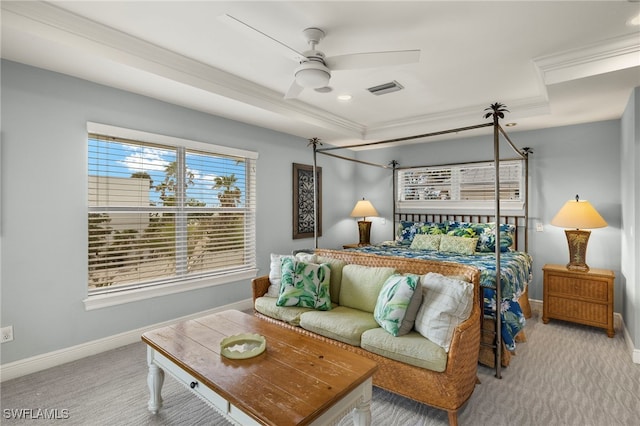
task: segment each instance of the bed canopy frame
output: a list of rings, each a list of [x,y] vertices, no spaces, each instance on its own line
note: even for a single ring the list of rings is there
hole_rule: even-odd
[[[501,218],[499,169],[500,165],[500,135],[504,138],[520,160],[524,161],[525,185],[524,214],[524,251],[528,251],[528,157],[533,151],[527,147],[520,149],[516,147],[500,124],[500,119],[504,119],[504,113],[509,112],[503,104],[496,102],[485,109],[484,119],[492,118],[491,122],[423,134],[378,141],[354,144],[343,146],[320,147],[322,144],[319,138],[309,138],[309,144],[313,149],[313,176],[317,176],[316,172],[317,164],[317,153],[340,159],[376,167],[393,170],[393,208],[394,228],[398,216],[396,210],[397,170],[421,167],[426,166],[414,166],[400,167],[398,162],[392,159],[387,166],[335,154],[330,151],[343,149],[362,148],[396,144],[402,142],[461,132],[488,127],[493,127],[493,158],[495,173],[494,191],[495,203],[493,215],[496,224],[500,223]],[[495,356],[495,376],[501,379],[502,354],[501,320],[499,312],[499,304],[502,299],[501,290],[500,226],[495,226],[496,289],[495,337],[493,345]],[[318,234],[317,205],[318,181],[314,186],[314,247],[318,249]],[[512,157],[501,161],[513,160]],[[479,298],[484,299],[483,293]],[[516,234],[518,228],[516,223]]]

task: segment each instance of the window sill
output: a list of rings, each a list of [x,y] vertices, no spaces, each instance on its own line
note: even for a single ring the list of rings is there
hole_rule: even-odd
[[[143,288],[124,290],[120,292],[115,292],[107,294],[91,295],[86,298],[83,302],[87,311],[104,308],[147,299],[179,293],[187,291],[219,285],[236,281],[255,278],[257,273],[257,269],[216,277],[210,278],[195,279],[190,281],[160,285]]]

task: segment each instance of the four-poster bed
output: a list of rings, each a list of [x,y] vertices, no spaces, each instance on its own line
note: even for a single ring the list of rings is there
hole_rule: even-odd
[[[455,233],[458,227],[472,228],[480,223],[489,224],[493,218],[494,225],[479,232],[494,232],[493,253],[475,253],[471,256],[444,254],[438,251],[412,250],[408,244],[384,244],[350,249],[376,254],[427,259],[475,265],[481,272],[481,282],[484,294],[480,296],[486,317],[492,319],[492,336],[490,345],[494,354],[495,376],[501,379],[501,368],[504,364],[502,349],[504,343],[510,349],[515,348],[515,338],[524,325],[525,315],[530,315],[527,297],[527,286],[531,278],[531,257],[527,254],[528,246],[528,156],[531,152],[529,148],[517,149],[499,123],[499,119],[504,118],[505,106],[496,102],[488,108],[484,118],[492,118],[493,122],[425,134],[346,146],[320,148],[318,138],[311,139],[310,144],[313,148],[313,168],[317,167],[317,153],[358,163],[393,170],[393,206],[394,230],[415,227],[410,232],[411,236],[416,233],[415,228],[428,228],[436,225],[443,228],[432,233]],[[330,152],[339,149],[362,148],[381,145],[388,146],[395,143],[466,131],[485,127],[493,127],[493,161],[495,178],[494,187],[494,205],[492,214],[442,214],[423,210],[419,212],[397,211],[397,171],[410,167],[400,167],[395,160],[385,166],[335,154]],[[524,165],[524,196],[522,212],[516,216],[502,216],[500,201],[500,135],[504,138]],[[507,230],[513,232],[513,243],[505,244]],[[402,236],[394,235],[394,240],[402,240]],[[315,248],[318,248],[317,232],[315,238]],[[483,332],[487,332],[491,327],[483,327]],[[517,238],[519,234],[523,235],[522,239]]]

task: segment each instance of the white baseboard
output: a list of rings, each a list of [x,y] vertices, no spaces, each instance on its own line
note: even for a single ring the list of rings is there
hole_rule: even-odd
[[[617,330],[621,330],[622,333],[631,355],[632,362],[636,364],[640,364],[640,349],[635,348],[632,340],[625,325],[622,315],[619,313],[614,313],[614,328]],[[530,299],[530,303],[532,311],[538,312],[542,317],[543,301],[539,300]]]
[[[5,364],[0,366],[0,382],[12,379],[60,365],[109,350],[140,341],[141,335],[147,331],[179,322],[230,309],[243,310],[252,309],[252,299],[246,299],[241,301],[168,321],[152,325],[70,347],[20,360]]]

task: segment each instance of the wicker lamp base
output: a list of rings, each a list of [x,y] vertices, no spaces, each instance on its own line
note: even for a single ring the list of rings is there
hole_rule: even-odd
[[[570,259],[566,269],[586,272],[589,271],[589,267],[586,263],[586,253],[587,245],[591,232],[588,230],[570,230],[566,229],[565,232],[569,247]]]
[[[359,235],[359,245],[363,246],[364,245],[369,245],[370,243],[371,222],[369,221],[358,221]]]

